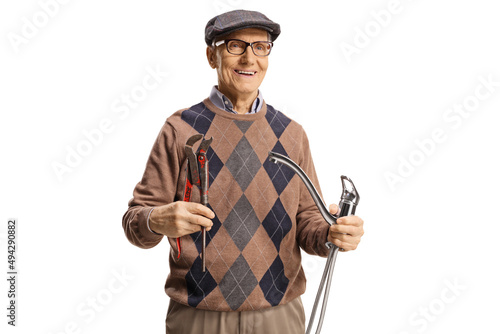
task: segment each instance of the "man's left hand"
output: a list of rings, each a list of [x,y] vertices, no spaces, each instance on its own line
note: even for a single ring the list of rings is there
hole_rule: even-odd
[[[330,227],[327,240],[338,246],[340,251],[346,251],[355,250],[360,242],[361,238],[364,233],[363,226],[364,222],[360,217],[351,215],[339,218],[336,225],[335,224]],[[332,204],[329,208],[330,214],[336,214],[339,209],[336,204]]]

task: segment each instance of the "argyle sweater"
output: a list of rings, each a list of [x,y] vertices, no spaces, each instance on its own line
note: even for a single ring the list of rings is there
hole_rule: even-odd
[[[207,232],[206,247],[206,272],[202,273],[201,250],[201,232],[182,237],[182,251],[179,259],[175,238],[168,238],[171,247],[169,257],[170,270],[165,286],[166,294],[177,302],[201,309],[217,311],[239,311],[263,309],[287,303],[305,292],[306,279],[301,264],[300,247],[308,253],[326,256],[328,251],[325,245],[329,225],[324,221],[303,182],[286,166],[275,164],[268,160],[268,152],[272,151],[286,155],[296,162],[308,175],[318,191],[320,190],[309,147],[307,136],[300,125],[264,102],[262,109],[256,114],[232,114],[216,107],[208,98],[189,108],[177,111],[166,120],[151,151],[142,180],[136,186],[122,222],[125,233],[131,243],[142,248],[152,248],[160,242],[163,236],[152,233],[146,224],[151,208],[182,200],[186,175],[186,158],[184,147],[188,137],[198,133],[214,138],[207,153],[209,164],[209,207],[216,213],[211,230]],[[199,192],[194,186],[190,201],[199,202]]]

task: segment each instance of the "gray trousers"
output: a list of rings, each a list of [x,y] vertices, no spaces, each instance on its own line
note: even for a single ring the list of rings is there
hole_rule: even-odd
[[[230,312],[224,312],[200,310],[170,300],[166,321],[166,334],[248,334],[252,333],[265,334],[305,334],[305,317],[303,305],[300,296],[287,304],[256,311]]]

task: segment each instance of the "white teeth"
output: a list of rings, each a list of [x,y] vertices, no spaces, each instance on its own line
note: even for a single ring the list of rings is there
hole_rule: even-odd
[[[252,75],[256,73],[254,72],[249,72],[238,70],[236,71],[240,74],[245,74]]]

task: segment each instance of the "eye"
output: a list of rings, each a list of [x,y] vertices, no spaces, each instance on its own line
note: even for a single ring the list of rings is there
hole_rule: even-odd
[[[242,44],[241,42],[233,41],[232,41],[229,46],[229,47],[233,49],[242,48]]]
[[[260,43],[256,45],[255,44],[254,49],[255,49],[259,51],[263,51],[266,50],[266,46],[264,44]]]

